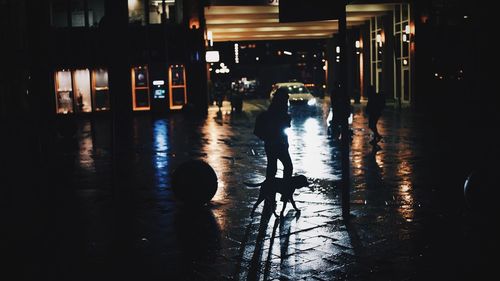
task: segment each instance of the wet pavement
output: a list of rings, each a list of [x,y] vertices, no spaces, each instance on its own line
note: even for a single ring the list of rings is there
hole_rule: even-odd
[[[378,150],[372,148],[363,103],[354,105],[353,132],[351,147],[351,218],[342,218],[340,180],[341,173],[339,144],[328,136],[326,122],[330,100],[324,99],[315,107],[300,105],[291,107],[292,125],[289,135],[294,174],[305,174],[311,182],[310,187],[297,190],[294,197],[301,212],[297,213],[289,205],[282,219],[261,215],[262,204],[254,217],[250,217],[250,210],[258,195],[258,189],[246,187],[243,182],[259,182],[264,180],[266,161],[263,145],[252,133],[255,116],[269,104],[264,100],[246,100],[241,113],[231,112],[228,103],[220,110],[210,106],[207,118],[192,118],[180,112],[164,116],[137,113],[114,139],[112,121],[106,116],[79,120],[76,139],[58,136],[45,180],[53,185],[38,190],[38,195],[16,192],[13,223],[15,232],[12,246],[20,277],[48,280],[370,280],[473,280],[490,272],[492,261],[489,256],[497,246],[491,221],[484,222],[466,208],[462,194],[467,167],[427,147],[434,142],[422,127],[420,115],[412,110],[388,106],[379,124],[383,139]],[[210,204],[200,209],[186,208],[176,203],[171,190],[171,176],[176,166],[190,159],[203,159],[213,167],[218,177],[218,190]],[[443,164],[461,166],[462,170],[436,172]],[[456,173],[452,181],[443,178]]]

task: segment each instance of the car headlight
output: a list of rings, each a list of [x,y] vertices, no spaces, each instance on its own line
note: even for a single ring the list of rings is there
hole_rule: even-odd
[[[311,106],[315,105],[316,104],[316,100],[317,99],[313,98],[309,100],[308,100],[307,104]]]

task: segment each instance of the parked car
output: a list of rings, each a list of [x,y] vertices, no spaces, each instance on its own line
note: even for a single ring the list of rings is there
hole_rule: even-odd
[[[311,106],[316,105],[317,102],[315,97],[313,96],[311,92],[303,83],[299,82],[286,82],[284,83],[277,83],[273,85],[270,95],[270,99],[272,99],[275,93],[278,88],[285,88],[289,95],[289,99],[290,103],[306,103]]]
[[[258,80],[249,80],[245,78],[242,78],[242,79],[231,82],[231,89],[233,93],[240,93],[243,99],[244,98],[256,98],[257,96],[257,88],[259,84]]]

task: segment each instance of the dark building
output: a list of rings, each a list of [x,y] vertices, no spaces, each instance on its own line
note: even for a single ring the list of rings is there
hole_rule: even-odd
[[[287,23],[279,21],[278,2],[257,1],[235,2],[228,1],[154,0],[107,1],[103,0],[44,0],[34,4],[27,1],[2,1],[3,9],[19,16],[4,18],[4,35],[10,37],[6,59],[13,67],[3,78],[16,83],[4,83],[6,94],[2,95],[2,112],[8,112],[12,107],[8,103],[17,102],[27,105],[26,95],[13,95],[13,91],[28,92],[43,100],[43,110],[48,114],[76,114],[105,112],[111,110],[165,112],[178,109],[189,103],[200,112],[207,111],[207,79],[235,80],[244,77],[262,80],[262,93],[274,82],[293,79],[320,86],[329,93],[339,77],[338,63],[343,58],[347,65],[346,89],[354,101],[358,102],[365,97],[368,84],[374,85],[378,92],[384,92],[389,100],[403,106],[426,104],[436,98],[426,87],[433,88],[453,84],[460,90],[472,73],[474,57],[463,53],[473,53],[477,40],[470,40],[478,26],[474,13],[475,9],[455,1],[347,1],[347,38],[344,51],[340,49],[337,20],[325,20]],[[221,61],[206,65],[205,50],[220,50]],[[232,71],[216,73],[221,62]],[[41,74],[40,86],[35,82]],[[116,74],[111,71],[118,67]],[[276,73],[285,75],[274,77]]]
[[[40,84],[19,86],[15,91],[30,92],[45,102],[42,110],[58,114],[79,114],[105,112],[111,110],[165,112],[178,109],[189,103],[201,111],[206,110],[206,96],[200,93],[206,92],[203,28],[202,11],[199,1],[146,0],[112,1],[98,0],[45,0],[34,3],[27,1],[4,1],[5,10],[12,11],[17,17],[8,19],[4,27],[16,40],[10,46],[18,57],[15,67],[19,72],[15,79],[28,80],[40,79]],[[9,99],[3,99],[2,106],[8,112]]]

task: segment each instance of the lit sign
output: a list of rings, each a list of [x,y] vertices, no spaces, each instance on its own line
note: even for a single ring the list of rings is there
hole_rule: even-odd
[[[165,94],[166,92],[166,91],[163,86],[165,85],[165,81],[163,80],[154,80],[153,83],[154,87],[155,86],[153,98],[156,99],[163,99],[167,96]]]
[[[205,57],[206,62],[210,62],[208,63],[215,62],[219,62],[220,58],[219,53],[218,51],[207,51]]]
[[[165,89],[155,89],[154,92],[154,99],[164,99],[165,97]]]

